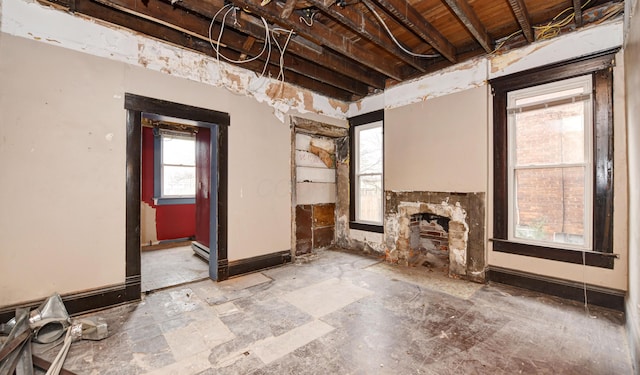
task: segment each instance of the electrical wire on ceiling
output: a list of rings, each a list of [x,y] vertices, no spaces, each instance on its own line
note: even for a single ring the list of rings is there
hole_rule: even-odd
[[[551,20],[548,24],[540,26],[535,26],[532,28],[538,32],[536,39],[539,40],[543,40],[552,38],[556,36],[560,33],[561,29],[569,24],[574,20],[575,16],[575,12],[573,7],[568,7],[562,11]],[[569,11],[573,11],[562,19],[557,21],[562,15]],[[580,7],[583,9],[592,1],[588,0]]]
[[[309,12],[309,14],[305,16],[300,16],[299,18],[300,22],[304,22],[308,27],[312,27],[314,23],[314,19],[317,13],[318,12]],[[308,20],[307,21],[307,16],[310,19]]]
[[[210,44],[215,51],[218,58],[222,57],[224,59],[229,62],[239,64],[247,63],[256,60],[263,55],[266,50],[270,48],[269,27],[265,19],[261,17],[263,23],[265,28],[265,42],[262,49],[259,54],[249,59],[241,60],[236,60],[228,58],[221,53],[219,47],[226,23],[226,18],[231,11],[235,12],[239,9],[231,4],[227,4],[220,9],[213,17],[209,27],[208,33]],[[216,43],[214,44],[212,36],[212,31],[215,20],[220,13],[227,8],[228,8],[224,14],[221,23],[220,29]]]
[[[410,55],[415,57],[424,58],[433,58],[440,57],[440,54],[421,54],[415,53],[409,50],[402,45],[395,37],[383,19],[374,8],[372,4],[371,4],[366,0],[361,1],[377,19],[384,28],[390,37],[393,41],[401,50]]]
[[[226,21],[229,14],[233,12],[234,19],[234,23],[237,24],[237,11],[242,10],[232,4],[227,4],[219,9],[213,17],[209,26],[208,35],[209,41],[216,54],[216,58],[221,71],[220,64],[221,58],[231,63],[238,64],[243,64],[257,60],[267,52],[267,54],[263,68],[259,78],[264,78],[271,57],[272,49],[271,38],[280,52],[279,65],[279,73],[276,80],[280,80],[284,84],[285,75],[284,68],[284,54],[294,33],[293,30],[288,30],[280,28],[271,28],[264,17],[260,17],[265,29],[265,34],[263,47],[259,54],[251,58],[240,60],[232,59],[224,55],[220,50],[221,41],[226,25]],[[212,32],[215,21],[222,12],[224,12],[221,22],[220,30],[214,43]],[[278,32],[284,32],[288,33],[285,43],[281,46],[276,37]]]
[[[494,49],[494,50],[489,53],[489,55],[493,55],[496,54],[499,49],[503,47],[506,42],[511,38],[519,34],[523,33],[522,29],[520,29],[512,33],[503,39]]]
[[[271,31],[274,42],[279,50],[280,52],[280,59],[279,61],[280,65],[280,69],[277,79],[281,79],[284,83],[284,54],[290,41],[293,34],[293,30],[288,30],[280,28],[273,28]],[[283,46],[280,45],[274,34],[278,32],[285,32],[288,34],[285,42]]]
[[[544,40],[552,38],[556,36],[560,33],[561,29],[571,23],[575,17],[575,10],[562,19],[557,21],[562,15],[574,9],[573,7],[568,7],[559,13],[550,21],[546,25],[534,26],[533,29],[537,31],[536,40]],[[503,39],[489,55],[495,54],[499,49],[503,47],[506,42],[513,37],[523,32],[522,30],[518,30]],[[588,0],[580,7],[583,9],[592,1]]]

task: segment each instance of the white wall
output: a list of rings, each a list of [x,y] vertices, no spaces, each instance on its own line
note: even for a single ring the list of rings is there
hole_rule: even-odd
[[[487,107],[488,93],[487,85],[417,103],[385,110],[384,146],[385,150],[385,190],[402,191],[484,192],[487,188]]]

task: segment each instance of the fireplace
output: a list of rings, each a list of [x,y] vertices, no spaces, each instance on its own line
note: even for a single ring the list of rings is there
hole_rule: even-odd
[[[448,272],[449,266],[449,247],[448,243],[449,219],[445,217],[429,213],[420,213],[411,215],[409,227],[410,227],[410,240],[409,244],[411,253],[412,254],[409,260],[410,265],[415,265],[419,264],[433,270],[439,270]]]
[[[385,221],[385,241],[387,249],[386,259],[391,262],[407,265],[421,264],[431,268],[446,267],[448,262],[448,269],[443,269],[452,277],[458,277],[478,281],[484,281],[484,254],[485,234],[484,193],[405,192],[387,191],[386,196]]]

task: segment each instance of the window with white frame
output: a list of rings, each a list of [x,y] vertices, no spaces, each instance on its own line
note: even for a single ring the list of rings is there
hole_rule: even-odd
[[[159,130],[156,140],[155,192],[156,198],[160,204],[169,204],[190,203],[195,197],[196,188],[195,183],[196,178],[195,147],[195,135],[190,132],[184,132],[169,130]]]
[[[507,105],[509,144],[509,210],[510,214],[509,240],[552,246],[560,245],[567,248],[587,249],[591,247],[592,175],[592,75],[586,75],[543,85],[512,91],[507,94]]]
[[[352,154],[351,161],[351,228],[376,231],[380,232],[382,230],[384,210],[383,165],[383,114],[381,110],[370,114],[364,115],[351,119]]]

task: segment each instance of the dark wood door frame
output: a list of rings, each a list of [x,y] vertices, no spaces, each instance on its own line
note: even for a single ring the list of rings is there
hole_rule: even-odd
[[[217,246],[212,246],[210,257],[210,278],[220,281],[228,278],[227,224],[228,210],[227,205],[228,193],[227,187],[228,165],[228,127],[230,123],[230,117],[227,113],[126,93],[124,106],[127,111],[126,130],[126,282],[125,300],[134,300],[139,299],[141,291],[140,223],[141,215],[140,203],[141,199],[141,118],[143,112],[189,120],[211,128],[213,141],[215,132],[217,140],[216,155],[212,155],[212,161],[217,160],[217,197],[216,212],[217,222],[215,228],[215,238]]]

